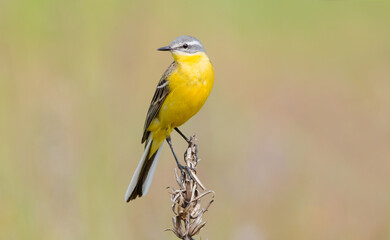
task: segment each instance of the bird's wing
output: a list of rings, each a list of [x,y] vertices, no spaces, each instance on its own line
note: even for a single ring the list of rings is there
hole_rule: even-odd
[[[144,143],[148,137],[150,133],[147,129],[153,120],[157,115],[164,101],[170,92],[168,80],[167,79],[170,74],[177,68],[177,66],[176,62],[173,62],[167,69],[160,80],[158,84],[150,105],[146,118],[144,128],[142,140],[142,143]]]

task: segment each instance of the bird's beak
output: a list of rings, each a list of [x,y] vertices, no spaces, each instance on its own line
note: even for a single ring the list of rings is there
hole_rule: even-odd
[[[161,51],[170,51],[171,49],[171,47],[170,46],[167,46],[159,48],[156,50]]]

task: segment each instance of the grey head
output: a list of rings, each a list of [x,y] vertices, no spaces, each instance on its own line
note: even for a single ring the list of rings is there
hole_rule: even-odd
[[[179,36],[171,42],[168,46],[157,49],[160,51],[170,51],[174,53],[185,54],[191,55],[194,54],[201,52],[205,52],[205,50],[203,46],[199,40],[194,37],[188,36]]]

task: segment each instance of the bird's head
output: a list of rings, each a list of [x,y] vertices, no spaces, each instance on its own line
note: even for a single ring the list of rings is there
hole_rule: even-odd
[[[175,39],[167,46],[156,49],[159,51],[170,51],[172,54],[175,60],[181,59],[193,56],[206,56],[204,47],[203,46],[199,40],[194,37],[188,36],[180,36]]]

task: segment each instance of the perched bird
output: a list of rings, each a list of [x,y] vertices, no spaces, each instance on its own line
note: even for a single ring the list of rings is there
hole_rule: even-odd
[[[175,154],[171,143],[170,134],[175,129],[188,143],[188,139],[180,131],[177,127],[181,126],[201,109],[209,95],[213,86],[214,80],[214,69],[207,55],[203,46],[199,40],[190,36],[181,36],[174,39],[168,46],[157,49],[160,51],[168,51],[172,54],[174,61],[164,73],[157,86],[147,114],[143,132],[142,143],[145,143],[145,149],[140,161],[131,180],[125,195],[125,201],[129,201],[145,195],[149,190],[156,167],[159,158],[163,147],[164,139],[168,142],[179,168],[182,168]]]

